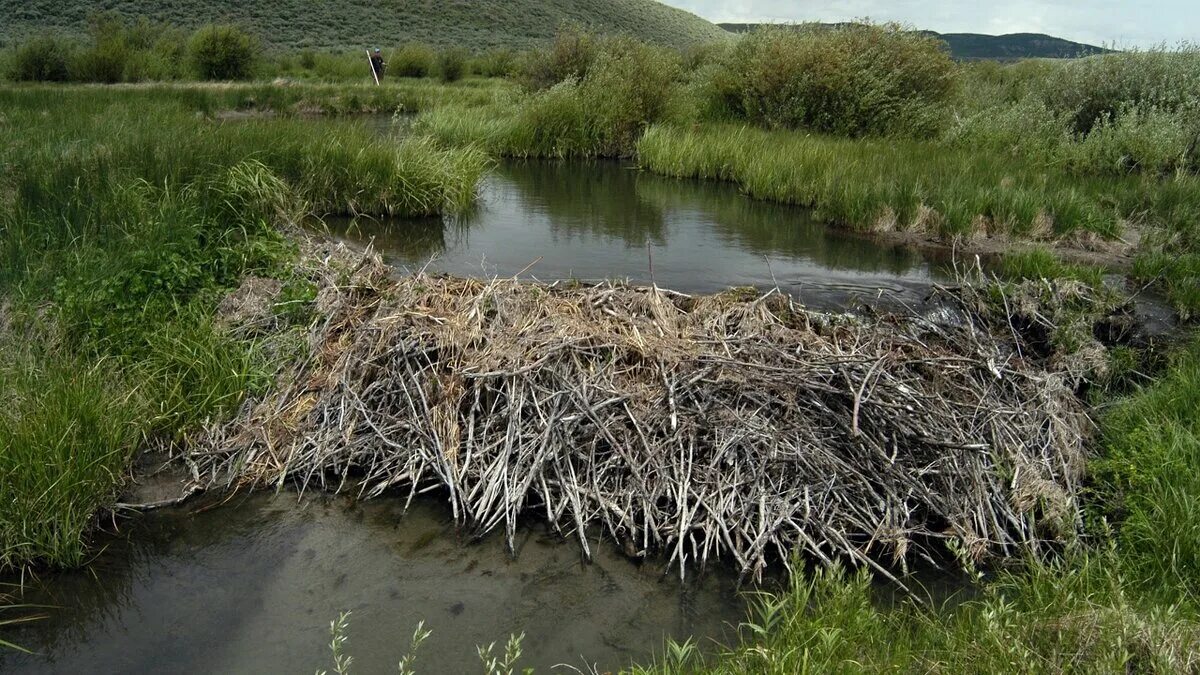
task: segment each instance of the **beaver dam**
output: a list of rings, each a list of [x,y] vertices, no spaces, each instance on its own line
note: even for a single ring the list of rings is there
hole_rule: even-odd
[[[704,297],[621,285],[546,284],[508,279],[477,280],[419,274],[397,278],[373,255],[347,266],[320,264],[319,316],[308,357],[284,375],[273,393],[247,405],[235,422],[213,430],[189,452],[195,473],[206,486],[295,484],[302,489],[355,490],[362,496],[444,494],[457,520],[483,534],[503,527],[511,546],[520,517],[534,511],[590,554],[587,532],[598,527],[638,557],[662,552],[681,570],[719,558],[735,561],[743,574],[758,576],[775,560],[787,565],[795,552],[825,562],[845,557],[890,575],[915,557],[939,563],[949,548],[971,563],[1018,554],[1073,535],[1078,526],[1077,495],[1091,423],[1074,389],[1082,360],[1051,358],[1027,335],[1044,334],[1051,315],[1030,307],[1018,322],[990,315],[980,293],[941,291],[938,310],[860,317],[811,312],[778,293],[732,292]],[[261,329],[250,311],[236,311],[243,331]],[[242,290],[226,304],[252,305],[252,293]]]

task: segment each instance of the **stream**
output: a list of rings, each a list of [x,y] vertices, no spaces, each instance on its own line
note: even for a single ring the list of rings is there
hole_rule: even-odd
[[[358,673],[393,672],[419,620],[433,633],[418,654],[418,670],[426,672],[481,672],[475,645],[503,644],[510,634],[526,633],[522,665],[546,671],[559,664],[611,670],[660,655],[666,638],[693,638],[706,647],[731,638],[747,607],[734,575],[718,564],[683,580],[661,560],[633,563],[607,542],[593,547],[594,561],[584,564],[578,543],[559,538],[535,518],[519,533],[516,556],[510,555],[500,537],[467,540],[436,497],[418,498],[406,513],[400,497],[359,504],[344,496],[284,493],[206,497],[118,522],[116,532],[103,533],[94,563],[80,571],[45,574],[29,582],[21,602],[44,606],[45,618],[0,633],[33,653],[0,652],[0,671],[24,673],[125,672],[309,672],[330,668],[329,625],[343,610],[352,612],[346,648]],[[691,293],[712,292],[732,286],[779,287],[812,307],[843,309],[856,298],[919,300],[934,282],[950,279],[949,264],[908,249],[890,247],[818,224],[804,209],[750,200],[728,185],[668,179],[638,172],[621,162],[571,163],[519,162],[502,164],[486,180],[478,208],[461,218],[394,222],[326,220],[327,234],[356,246],[371,244],[398,269],[427,268],[458,275],[518,275],[546,280],[629,279]]]

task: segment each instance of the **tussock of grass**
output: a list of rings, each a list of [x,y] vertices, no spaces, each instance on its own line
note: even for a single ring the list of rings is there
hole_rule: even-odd
[[[6,403],[0,413],[0,484],[4,497],[0,502],[0,570],[42,559],[75,566],[84,560],[83,534],[91,527],[95,512],[115,496],[138,438],[138,406],[117,365],[112,362],[88,363],[56,345],[36,346],[11,334],[0,336],[4,356],[0,361],[0,394]]]
[[[1042,248],[1035,248],[1003,254],[999,264],[1000,272],[1006,276],[1016,279],[1074,279],[1098,288],[1103,282],[1104,269],[1099,267],[1066,262],[1049,250]]]

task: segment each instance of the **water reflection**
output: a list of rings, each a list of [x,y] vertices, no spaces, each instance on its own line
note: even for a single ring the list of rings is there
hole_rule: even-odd
[[[925,293],[931,281],[950,278],[940,264],[910,249],[887,246],[814,222],[805,209],[748,199],[729,184],[673,180],[638,171],[621,163],[512,162],[499,167],[485,182],[479,206],[469,215],[445,221],[328,222],[332,234],[361,244],[371,240],[391,263],[408,268],[423,266],[435,257],[431,269],[459,275],[510,276],[532,266],[525,275],[542,279],[630,279],[639,283],[655,282],[684,292],[712,292],[732,286],[782,287],[813,306],[839,306],[854,296],[876,295],[882,289],[913,300]]]
[[[406,515],[400,499],[357,504],[344,497],[313,496],[300,501],[286,494],[242,496],[217,509],[200,502],[147,516],[112,541],[87,571],[51,575],[23,601],[56,606],[45,620],[5,632],[2,636],[37,652],[32,656],[0,651],[0,672],[312,672],[328,663],[328,624],[341,610],[353,610],[349,649],[360,672],[392,672],[417,621],[424,619],[435,633],[420,653],[421,669],[430,672],[478,672],[475,645],[504,640],[511,633],[527,632],[524,664],[544,672],[557,663],[599,663],[602,671],[649,659],[667,636],[728,637],[728,626],[745,618],[733,575],[715,569],[682,585],[657,562],[636,566],[608,545],[593,546],[595,564],[583,565],[578,546],[562,541],[535,524],[521,529],[516,559],[510,558],[498,537],[471,544],[461,541],[446,508],[420,499]]]

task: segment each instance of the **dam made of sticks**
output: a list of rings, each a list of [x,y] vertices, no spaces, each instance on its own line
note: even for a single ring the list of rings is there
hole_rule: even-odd
[[[986,315],[974,294],[939,288],[933,309],[835,315],[807,310],[782,293],[735,290],[705,297],[621,284],[542,283],[505,278],[481,280],[418,273],[399,277],[376,256],[322,243],[325,250],[305,257],[319,293],[306,356],[279,377],[271,391],[246,403],[234,421],[212,427],[183,452],[199,488],[248,485],[355,491],[363,497],[433,493],[448,501],[456,520],[478,534],[504,529],[511,548],[520,518],[537,513],[590,555],[589,533],[604,532],[634,557],[664,555],[681,574],[721,558],[755,579],[776,563],[789,567],[798,556],[826,563],[846,559],[895,579],[912,561],[971,565],[1022,554],[1074,537],[1081,527],[1077,496],[1093,425],[1077,393],[1071,363],[1038,356],[1010,320]],[[247,285],[229,298],[231,331],[270,333],[270,320],[253,311],[255,290]]]

